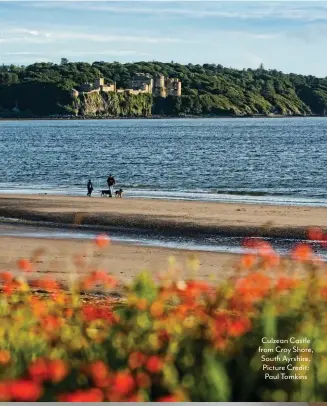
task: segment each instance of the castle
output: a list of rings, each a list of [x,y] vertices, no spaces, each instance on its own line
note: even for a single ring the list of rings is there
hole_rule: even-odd
[[[113,84],[104,84],[104,78],[99,78],[93,83],[88,83],[80,85],[77,89],[71,89],[71,97],[77,97],[81,94],[108,92],[135,94],[146,93],[151,94],[155,97],[181,96],[181,82],[179,79],[171,78],[167,78],[161,74],[156,74],[154,78],[151,75],[142,73],[136,73],[129,82],[129,88],[125,89],[117,89],[115,81]]]

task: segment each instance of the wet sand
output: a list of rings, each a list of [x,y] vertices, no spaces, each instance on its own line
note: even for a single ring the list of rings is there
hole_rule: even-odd
[[[308,227],[315,226],[327,227],[327,207],[311,207],[277,206],[253,204],[244,204],[145,199],[136,199],[96,198],[40,195],[0,195],[0,216],[17,218],[26,220],[42,222],[47,221],[62,225],[82,224],[105,229],[109,227],[120,229],[138,229],[170,235],[174,234],[199,236],[203,233],[208,233],[235,236],[252,236],[295,238],[306,238]]]

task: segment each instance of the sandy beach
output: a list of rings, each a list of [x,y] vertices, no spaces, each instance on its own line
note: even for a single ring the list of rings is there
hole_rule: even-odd
[[[103,250],[99,250],[93,242],[80,240],[61,240],[29,238],[0,237],[0,271],[18,271],[17,260],[21,258],[31,259],[40,251],[38,258],[34,261],[36,274],[30,277],[40,277],[48,275],[51,269],[51,276],[66,285],[69,281],[70,274],[86,275],[90,270],[101,269],[107,270],[121,282],[127,282],[142,271],[147,270],[154,276],[168,269],[170,257],[174,257],[176,262],[176,268],[180,270],[180,274],[184,279],[188,275],[193,275],[193,271],[189,264],[192,254],[199,262],[199,269],[196,274],[198,279],[219,280],[230,275],[237,260],[238,255],[216,253],[194,252],[161,248],[143,247],[126,244],[112,244]],[[81,262],[77,267],[75,261],[77,257]]]
[[[246,236],[252,235],[305,238],[309,226],[327,227],[327,208],[300,207],[236,204],[232,204],[144,199],[120,199],[27,195],[1,195],[0,200],[0,216],[32,221],[35,225],[45,221],[52,222],[61,227],[68,226],[88,225],[96,230],[104,229],[138,230],[161,233],[166,233],[168,237],[175,233],[195,235],[200,238],[202,234],[207,232]],[[97,252],[92,242],[83,240],[65,240],[29,238],[0,237],[0,269],[5,270],[17,269],[16,262],[18,258],[30,258],[36,249],[45,248],[41,258],[36,265],[39,274],[50,272],[65,284],[69,279],[69,275],[74,268],[74,256],[82,256],[85,266],[79,268],[78,272],[83,273],[96,268],[106,269],[123,281],[129,280],[145,268],[154,274],[167,269],[169,257],[175,256],[184,277],[191,252],[186,250],[136,246],[128,244],[113,243],[106,252]],[[198,277],[202,279],[220,279],[229,275],[233,270],[233,265],[238,259],[238,255],[199,251],[193,253],[200,262]]]
[[[181,234],[198,235],[204,232],[233,236],[257,236],[293,238],[306,238],[308,227],[315,226],[327,227],[327,207],[305,207],[203,202],[145,199],[120,199],[76,197],[41,195],[0,195],[0,216],[41,222],[45,221],[63,225],[84,224],[101,228],[112,227],[131,229],[132,228],[171,234]]]

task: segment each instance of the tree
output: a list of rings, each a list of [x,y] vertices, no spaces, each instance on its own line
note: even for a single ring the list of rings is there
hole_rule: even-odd
[[[67,58],[61,58],[61,63],[59,64],[63,65],[67,65],[69,62]]]

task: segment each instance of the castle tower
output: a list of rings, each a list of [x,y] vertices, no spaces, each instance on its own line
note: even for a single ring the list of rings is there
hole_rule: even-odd
[[[104,86],[104,78],[99,78],[95,80],[94,83],[94,88],[97,89],[101,88],[101,86]]]
[[[158,74],[155,76],[154,83],[154,92],[153,92],[155,96],[166,97],[166,93],[165,78],[162,74]]]
[[[175,95],[180,97],[182,93],[182,86],[181,81],[177,79],[176,81],[175,79],[174,87],[175,91]]]

